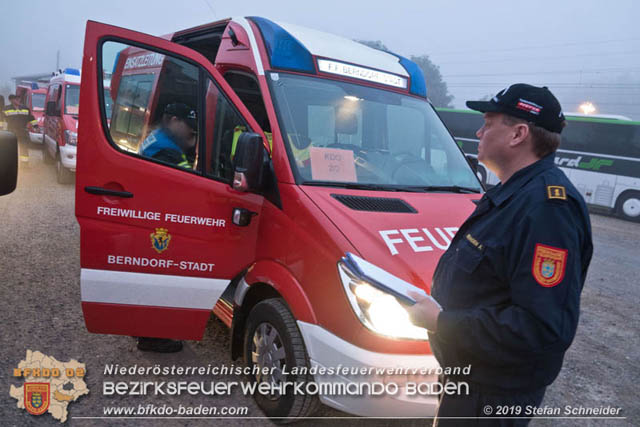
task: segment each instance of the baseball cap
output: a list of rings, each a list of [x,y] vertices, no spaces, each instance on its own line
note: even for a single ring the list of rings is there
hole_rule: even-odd
[[[500,113],[523,119],[549,131],[557,133],[561,133],[565,119],[562,110],[560,103],[547,87],[537,87],[532,85],[521,83],[511,85],[507,88],[500,91],[490,101],[466,101],[467,108],[485,113],[491,112]]]
[[[197,130],[197,116],[196,111],[187,105],[182,103],[173,103],[167,105],[164,110],[164,114],[175,116],[185,121],[192,129]]]

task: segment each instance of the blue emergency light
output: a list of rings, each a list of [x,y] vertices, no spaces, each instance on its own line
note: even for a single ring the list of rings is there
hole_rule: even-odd
[[[398,57],[400,63],[405,69],[408,73],[410,77],[410,93],[427,98],[427,91],[425,79],[422,71],[416,63],[406,58],[399,55],[393,54]]]
[[[73,75],[80,76],[80,70],[73,68],[66,68],[63,70],[63,74]]]
[[[270,20],[260,17],[249,17],[258,27],[265,42],[270,61],[272,67],[276,68],[315,74],[315,69],[312,55],[303,44],[280,26]]]

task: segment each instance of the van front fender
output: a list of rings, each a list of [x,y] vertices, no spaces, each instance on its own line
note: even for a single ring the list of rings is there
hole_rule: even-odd
[[[317,320],[309,300],[301,285],[288,269],[278,263],[268,260],[263,260],[255,263],[248,271],[243,280],[248,284],[250,289],[253,284],[262,283],[269,285],[281,295],[289,307],[296,320],[310,323],[317,324]]]
[[[250,267],[245,275],[239,282],[235,291],[233,316],[231,327],[231,344],[230,353],[233,360],[241,357],[246,321],[252,308],[262,300],[270,298],[282,298],[288,306],[296,320],[317,324],[317,320],[310,303],[302,287],[289,270],[274,261],[264,260],[256,263]]]

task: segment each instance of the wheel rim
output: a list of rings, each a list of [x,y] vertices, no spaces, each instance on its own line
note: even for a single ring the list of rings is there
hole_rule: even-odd
[[[270,324],[265,322],[258,325],[253,335],[252,341],[251,356],[253,364],[259,367],[260,372],[256,373],[256,380],[259,382],[269,382],[273,385],[277,385],[283,381],[283,375],[282,373],[286,355],[284,345],[278,331]],[[275,401],[280,395],[268,397]]]
[[[626,199],[622,205],[622,210],[625,215],[631,217],[636,217],[640,216],[640,200],[636,198],[630,198]]]

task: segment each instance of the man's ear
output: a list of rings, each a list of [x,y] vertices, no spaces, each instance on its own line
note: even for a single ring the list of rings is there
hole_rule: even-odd
[[[526,141],[530,133],[530,130],[528,125],[524,123],[519,123],[512,127],[513,132],[512,137],[509,143],[509,147],[515,147],[522,144],[525,140]]]

